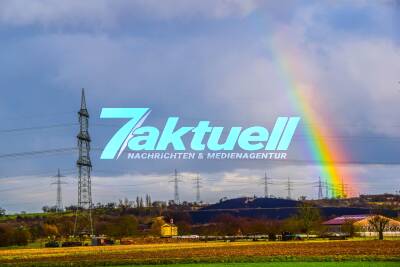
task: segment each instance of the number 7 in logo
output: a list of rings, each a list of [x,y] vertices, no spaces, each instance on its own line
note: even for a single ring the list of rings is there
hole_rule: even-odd
[[[101,112],[100,118],[115,118],[113,119],[130,118],[130,120],[117,131],[107,144],[103,151],[101,155],[101,159],[114,159],[114,158],[118,152],[117,160],[125,149],[129,141],[133,136],[135,130],[141,126],[151,111],[149,108],[103,108]]]

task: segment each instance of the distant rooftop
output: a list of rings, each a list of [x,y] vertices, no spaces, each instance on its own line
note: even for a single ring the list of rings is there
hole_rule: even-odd
[[[371,216],[370,214],[365,214],[363,215],[344,215],[327,221],[322,224],[327,225],[341,225],[347,223],[345,222],[353,221],[351,222],[359,221]]]

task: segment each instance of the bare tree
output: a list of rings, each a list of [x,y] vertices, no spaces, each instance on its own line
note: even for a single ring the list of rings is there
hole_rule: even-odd
[[[300,223],[303,233],[304,231],[307,235],[307,240],[309,237],[309,233],[310,235],[311,230],[315,229],[318,224],[319,226],[320,218],[320,212],[318,208],[312,205],[305,203],[304,203],[299,206],[297,217]]]
[[[375,232],[378,232],[379,236],[379,240],[383,240],[384,238],[383,233],[386,227],[389,223],[389,219],[379,215],[374,216],[368,220],[369,225],[373,228]]]

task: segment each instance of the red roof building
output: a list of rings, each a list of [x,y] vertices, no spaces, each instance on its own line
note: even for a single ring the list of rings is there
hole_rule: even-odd
[[[352,232],[356,235],[361,236],[374,236],[376,235],[375,231],[368,221],[376,215],[367,215],[346,215],[334,218],[330,220],[323,222],[322,224],[327,227],[327,232],[334,233],[338,233],[350,235],[350,232]],[[400,236],[400,222],[396,220],[385,217],[385,218],[389,220],[389,222],[385,228],[384,236]]]
[[[332,226],[337,225],[341,225],[346,224],[350,222],[354,222],[362,220],[367,218],[371,216],[372,215],[342,215],[344,216],[337,217],[327,221],[323,222],[323,225]]]

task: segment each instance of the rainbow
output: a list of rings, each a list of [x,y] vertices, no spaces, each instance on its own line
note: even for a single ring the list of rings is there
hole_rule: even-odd
[[[346,197],[354,194],[349,189],[355,189],[352,177],[344,168],[339,167],[340,163],[346,161],[346,154],[341,147],[341,144],[333,141],[327,142],[327,137],[333,135],[334,131],[327,126],[325,122],[330,117],[320,114],[324,110],[321,106],[317,109],[312,107],[318,104],[320,96],[314,95],[315,91],[309,84],[305,83],[306,78],[300,79],[302,69],[299,65],[300,60],[292,60],[296,57],[290,57],[290,49],[284,50],[284,45],[280,43],[277,47],[274,42],[270,41],[269,47],[272,54],[276,70],[284,85],[285,89],[288,93],[292,105],[297,112],[300,112],[308,143],[312,154],[313,160],[319,163],[320,173],[323,183],[328,189],[330,197]]]

